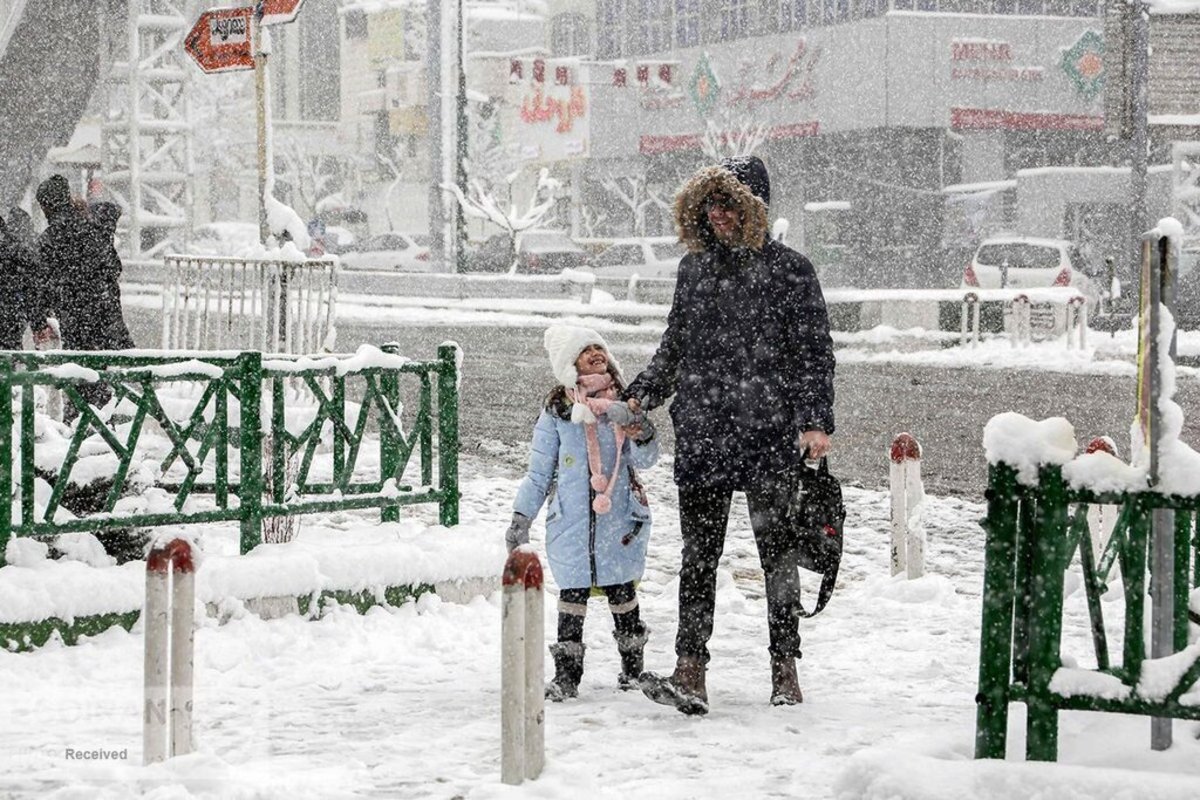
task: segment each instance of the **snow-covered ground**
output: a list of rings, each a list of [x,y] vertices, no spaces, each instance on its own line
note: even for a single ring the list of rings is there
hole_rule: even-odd
[[[1168,752],[1151,752],[1146,718],[1064,712],[1059,764],[1023,764],[1022,706],[1013,705],[1008,762],[972,761],[983,545],[982,507],[955,499],[929,498],[924,517],[929,536],[927,577],[912,582],[888,578],[888,501],[884,494],[847,487],[847,549],[837,592],[824,614],[802,624],[805,654],[799,668],[806,703],[793,708],[771,708],[764,599],[744,503],[736,499],[720,582],[709,682],[712,712],[692,719],[615,688],[618,662],[606,608],[595,600],[586,629],[587,668],[578,701],[547,705],[547,767],[541,779],[515,788],[499,784],[499,597],[494,594],[459,605],[430,596],[396,609],[334,610],[315,622],[294,616],[268,621],[237,612],[225,625],[204,617],[196,639],[196,753],[148,768],[141,767],[142,629],[110,631],[74,647],[50,646],[29,654],[0,653],[0,796],[69,798],[184,797],[285,798],[699,797],[940,798],[1195,798],[1200,792],[1200,725],[1176,723],[1176,745]],[[657,518],[641,600],[652,633],[647,666],[665,671],[673,662],[679,531],[669,460],[645,475]],[[499,444],[462,461],[463,526],[496,539],[480,543],[479,557],[503,561],[502,538],[523,455]],[[306,520],[302,539],[342,531],[386,540],[399,534],[364,513]],[[1065,650],[1086,667],[1091,661],[1086,609],[1077,581],[1069,581]],[[68,750],[122,750],[124,758],[102,761],[69,760]],[[405,510],[405,526],[429,524],[428,537],[440,535],[429,508]],[[1119,619],[1120,582],[1105,595],[1106,618]],[[216,543],[233,534],[209,528],[203,534]],[[547,631],[553,631],[553,600],[546,609]],[[534,544],[541,547],[541,520],[533,529]]]

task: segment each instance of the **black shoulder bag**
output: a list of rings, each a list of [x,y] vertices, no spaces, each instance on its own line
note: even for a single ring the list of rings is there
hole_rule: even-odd
[[[800,613],[806,617],[814,616],[825,607],[831,596],[836,582],[843,550],[843,532],[846,513],[840,483],[829,471],[827,459],[823,457],[815,469],[806,465],[801,467],[797,493],[789,513],[789,525],[796,542],[797,561],[799,566],[822,575],[817,603],[812,613],[800,608]]]

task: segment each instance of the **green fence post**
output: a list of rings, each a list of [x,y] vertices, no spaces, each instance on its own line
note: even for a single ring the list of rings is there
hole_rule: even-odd
[[[457,346],[443,344],[438,347],[440,366],[438,383],[439,467],[439,490],[441,495],[439,521],[444,526],[458,525],[459,517],[458,454],[459,450],[458,390]]]
[[[383,412],[380,416],[380,453],[381,479],[384,483],[390,478],[399,483],[401,477],[400,472],[399,454],[400,450],[398,420],[393,420],[389,414]],[[399,372],[394,368],[387,368],[380,373],[380,391],[392,414],[399,415]],[[381,507],[381,523],[398,522],[400,518],[400,508],[398,503]],[[382,345],[381,351],[390,355],[400,355],[399,343],[392,342]],[[422,414],[429,414],[431,410],[423,403],[418,412],[418,418]],[[366,413],[365,406],[361,413]]]
[[[271,453],[271,462],[268,466],[271,477],[271,501],[277,505],[286,502],[287,485],[286,468],[286,438],[283,434],[286,430],[286,389],[283,377],[275,374],[271,379],[272,393],[272,405],[271,424],[269,432],[265,437]]]
[[[19,466],[21,503],[19,519],[23,525],[36,523],[35,486],[36,475],[34,458],[36,431],[35,420],[36,408],[34,400],[34,383],[25,383],[21,388],[20,462]],[[68,477],[64,475],[61,479],[65,481]]]
[[[988,510],[984,525],[986,533],[985,563],[977,704],[975,758],[1004,758],[1006,749],[1014,603],[1014,579],[1019,507],[1015,469],[1005,464],[997,464],[989,467]]]
[[[261,543],[262,499],[263,488],[262,459],[263,440],[261,427],[263,370],[261,352],[245,352],[239,358],[241,381],[240,437],[241,445],[241,472],[238,490],[241,517],[240,552],[245,554]]]
[[[1143,499],[1143,493],[1134,496],[1135,507],[1120,561],[1120,565],[1125,601],[1125,623],[1123,657],[1124,681],[1130,685],[1135,685],[1139,682],[1146,653],[1145,626],[1145,608],[1148,591],[1146,583],[1151,526],[1152,509]]]
[[[1030,493],[1020,498],[1019,506],[1015,553],[1015,585],[1012,642],[1012,682],[1027,687],[1029,680],[1029,632],[1031,608],[1027,598],[1031,591],[1033,570],[1036,515],[1038,507],[1037,493]]]
[[[1191,535],[1193,512],[1182,509],[1175,509],[1175,554],[1174,558],[1175,570],[1173,588],[1173,610],[1174,614],[1173,629],[1173,650],[1177,653],[1185,649],[1189,643],[1189,618],[1188,614],[1189,602],[1189,574],[1188,561],[1189,539]]]
[[[12,404],[12,391],[13,360],[9,357],[0,358],[0,566],[4,566],[7,543],[12,534],[12,514],[13,508],[12,495],[14,458],[12,432],[13,423]],[[31,391],[31,387],[24,387],[21,391]]]
[[[1061,640],[1065,562],[1068,540],[1068,498],[1060,466],[1044,466],[1039,473],[1039,502],[1035,520],[1032,578],[1028,600],[1031,604],[1029,619],[1029,680],[1027,694],[1027,729],[1026,758],[1031,761],[1053,761],[1057,760],[1058,710],[1049,687],[1055,673],[1061,666]]]

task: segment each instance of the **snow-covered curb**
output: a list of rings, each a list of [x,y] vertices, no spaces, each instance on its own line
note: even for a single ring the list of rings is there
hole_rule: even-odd
[[[205,554],[198,568],[196,586],[197,600],[212,614],[224,617],[242,608],[272,616],[290,611],[307,612],[329,598],[362,606],[432,590],[451,601],[496,589],[505,557],[503,543],[493,530],[467,524],[449,528],[404,522],[392,524],[369,523],[345,531],[311,525],[289,544],[263,544],[246,555]],[[118,623],[130,626],[144,603],[145,565],[139,561],[117,566],[94,566],[75,560],[45,560],[22,566],[0,566],[0,646],[18,650],[42,643],[28,638],[38,628],[44,634],[49,623],[70,643],[79,626],[93,633],[100,617],[112,618],[101,629]],[[201,540],[201,548],[227,549],[221,536]]]

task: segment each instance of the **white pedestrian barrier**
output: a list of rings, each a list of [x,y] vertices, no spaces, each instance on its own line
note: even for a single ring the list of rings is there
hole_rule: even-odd
[[[191,545],[186,540],[176,539],[152,549],[147,558],[145,625],[143,763],[147,765],[192,751],[192,723],[193,705],[195,562]]]
[[[163,260],[168,277],[162,289],[163,311],[162,348],[177,350],[258,350],[263,352],[313,354],[332,348],[336,330],[337,261],[313,259],[298,261],[171,255]]]
[[[503,572],[501,695],[501,778],[503,783],[514,785],[539,777],[544,766],[544,621],[543,572],[540,561],[532,548],[518,547],[510,554]]]
[[[890,472],[891,572],[893,576],[904,572],[909,579],[921,577],[925,570],[924,559],[926,536],[923,520],[923,486],[920,473],[921,448],[915,438],[908,433],[901,433],[895,437],[890,449]]]
[[[1087,304],[1085,297],[1076,297],[1069,301],[1066,308],[1065,331],[1065,344],[1067,349],[1071,349],[1073,344],[1081,350],[1086,349],[1087,343],[1086,337],[1088,324]]]

